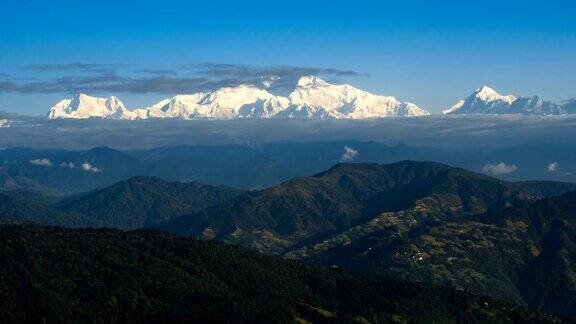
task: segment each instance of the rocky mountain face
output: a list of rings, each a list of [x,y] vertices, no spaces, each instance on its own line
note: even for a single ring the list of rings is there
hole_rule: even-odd
[[[163,100],[150,107],[128,110],[117,97],[97,98],[78,93],[73,99],[64,99],[49,110],[48,119],[62,119],[66,118],[79,119],[93,118],[122,119],[172,118],[185,119],[224,119],[247,118],[302,118],[325,119],[356,119],[423,116],[430,114],[412,103],[402,102],[393,97],[372,94],[348,85],[334,85],[314,76],[306,76],[299,79],[294,89],[287,97],[274,95],[263,88],[252,85],[240,85],[233,87],[225,87],[209,91],[177,96]]]

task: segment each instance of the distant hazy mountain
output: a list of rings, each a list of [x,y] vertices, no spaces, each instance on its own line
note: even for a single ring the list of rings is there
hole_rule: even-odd
[[[572,113],[576,112],[573,108],[572,110],[569,102],[564,105],[559,105],[549,101],[545,101],[536,96],[528,98],[522,97],[517,97],[510,95],[501,95],[493,89],[487,86],[483,86],[477,90],[466,99],[458,101],[455,105],[448,109],[443,111],[444,114],[469,114],[473,113],[488,114],[512,114],[535,115],[558,115]]]
[[[146,177],[136,177],[117,183],[110,187],[85,194],[68,198],[58,203],[57,208],[64,212],[83,215],[86,220],[85,226],[96,227],[109,227],[123,229],[133,229],[145,227],[151,227],[187,213],[197,212],[209,206],[217,204],[239,195],[244,191],[222,186],[210,186],[195,182],[188,183],[170,182],[156,178]]]
[[[73,214],[59,211],[53,208],[40,203],[0,192],[0,222],[7,223],[30,223],[48,225],[56,225],[72,227],[77,227],[85,224],[84,219]]]
[[[135,176],[151,176],[173,181],[185,182],[196,181],[210,185],[220,185],[246,189],[259,189],[274,186],[298,176],[312,175],[327,169],[341,161],[366,162],[387,164],[403,160],[421,160],[436,161],[482,173],[486,165],[504,162],[517,167],[513,173],[503,174],[498,177],[511,180],[525,180],[542,179],[560,181],[576,182],[572,167],[576,162],[576,145],[560,145],[551,143],[479,150],[474,147],[454,149],[404,146],[389,146],[373,142],[345,141],[330,142],[275,143],[256,145],[194,146],[168,146],[136,151],[119,151],[103,147],[80,151],[10,148],[0,150],[0,191],[31,191],[50,196],[64,196],[82,193],[106,187]],[[549,170],[550,165],[556,166],[553,170]]]
[[[133,323],[195,322],[204,323],[377,323],[448,322],[557,323],[561,320],[553,316],[540,314],[524,308],[444,288],[383,278],[371,279],[349,274],[341,271],[263,256],[245,249],[213,242],[206,242],[149,231],[124,232],[107,229],[85,229],[79,230],[0,225],[0,301],[0,321],[7,323],[22,322]]]
[[[33,192],[17,191],[0,191],[0,221],[11,223],[30,223],[71,227],[108,227],[120,229],[134,229],[146,227],[152,227],[176,217],[186,214],[197,212],[207,207],[221,203],[240,194],[244,191],[227,187],[204,185],[196,182],[186,183],[165,181],[157,178],[147,177],[135,177],[128,180],[119,182],[109,187],[84,194],[73,196],[57,202],[54,197],[44,196]]]
[[[7,149],[0,151],[0,162],[2,166],[0,170],[0,190],[17,190],[36,191],[48,195],[59,196],[79,193],[110,185],[121,180],[140,174],[142,164],[138,160],[118,151],[104,147],[98,147],[85,151],[39,150],[20,148]]]
[[[128,111],[121,101],[115,97],[107,98],[95,98],[80,93],[72,99],[65,99],[50,109],[48,115],[49,119],[68,118],[84,119],[89,118],[132,119],[163,118],[196,119],[272,118],[357,119],[394,117],[419,116],[429,115],[428,112],[411,103],[398,101],[396,98],[373,94],[347,85],[334,85],[313,76],[306,76],[299,79],[297,85],[287,97],[273,95],[264,88],[251,85],[242,85],[186,95],[179,95],[159,102],[150,107]]]

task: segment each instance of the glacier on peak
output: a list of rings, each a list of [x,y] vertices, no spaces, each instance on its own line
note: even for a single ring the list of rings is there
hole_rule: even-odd
[[[303,76],[298,81],[292,92],[287,96],[278,96],[268,92],[264,84],[264,89],[253,85],[241,85],[230,87],[223,87],[215,90],[175,96],[161,101],[149,107],[129,111],[117,97],[98,98],[80,94],[71,99],[62,100],[49,110],[48,117],[50,119],[67,118],[77,118],[142,119],[157,118],[204,119],[267,118],[278,118],[355,119],[418,116],[430,115],[427,111],[412,103],[399,101],[393,97],[372,94],[349,85],[334,85],[314,76]]]
[[[501,95],[492,88],[487,86],[482,86],[481,88],[477,89],[474,95],[477,98],[486,102],[501,101],[511,103],[516,100],[516,97],[512,95]]]

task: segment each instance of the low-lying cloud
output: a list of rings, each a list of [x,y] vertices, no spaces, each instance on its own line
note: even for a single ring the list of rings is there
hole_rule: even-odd
[[[61,164],[60,162],[60,167],[74,169],[76,168],[76,165],[74,163],[70,162],[62,162]]]
[[[60,162],[60,167],[72,169],[77,169],[88,172],[97,173],[102,171],[103,170],[97,167],[88,162],[81,163],[77,165],[75,163],[71,162],[62,162],[61,164]]]
[[[341,161],[346,162],[351,161],[359,154],[358,151],[348,146],[345,146],[344,148],[344,152],[341,157]]]
[[[455,147],[500,147],[524,145],[576,144],[576,115],[540,117],[528,116],[431,116],[420,118],[395,118],[359,121],[351,120],[331,120],[320,122],[312,120],[260,119],[249,119],[224,121],[164,120],[124,121],[106,120],[50,120],[26,117],[20,120],[17,115],[9,115],[5,118],[12,120],[10,128],[0,128],[0,147],[25,146],[55,148],[84,149],[103,145],[118,148],[147,148],[168,145],[194,144],[199,145],[282,142],[351,140],[374,141],[391,145],[402,143],[412,146]],[[547,172],[546,167],[551,161],[562,163],[552,156],[549,160],[542,161],[540,168],[543,172]],[[491,161],[511,161],[508,159],[500,158]],[[482,169],[483,163],[477,168]]]
[[[93,172],[95,173],[103,171],[99,168],[98,168],[87,162],[81,164],[81,169],[88,172]]]
[[[548,164],[547,168],[549,172],[557,172],[558,170],[559,164],[558,162],[555,162]]]
[[[39,159],[33,159],[29,161],[30,163],[34,165],[41,166],[52,167],[53,165],[53,164],[50,159],[45,158],[41,158]]]
[[[483,167],[482,172],[489,175],[494,176],[504,175],[512,173],[516,171],[517,171],[517,166],[513,164],[509,165],[503,162],[496,164],[487,164]]]

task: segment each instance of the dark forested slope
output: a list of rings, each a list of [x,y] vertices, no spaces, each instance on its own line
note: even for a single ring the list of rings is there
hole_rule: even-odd
[[[176,321],[199,322],[287,322],[301,321],[324,322],[435,322],[554,322],[558,319],[536,314],[522,308],[472,296],[466,293],[424,285],[383,279],[366,279],[334,270],[311,266],[295,261],[285,261],[257,254],[244,249],[213,242],[205,242],[148,231],[124,232],[106,229],[71,229],[5,225],[0,227],[0,320],[4,322],[172,322]]]

